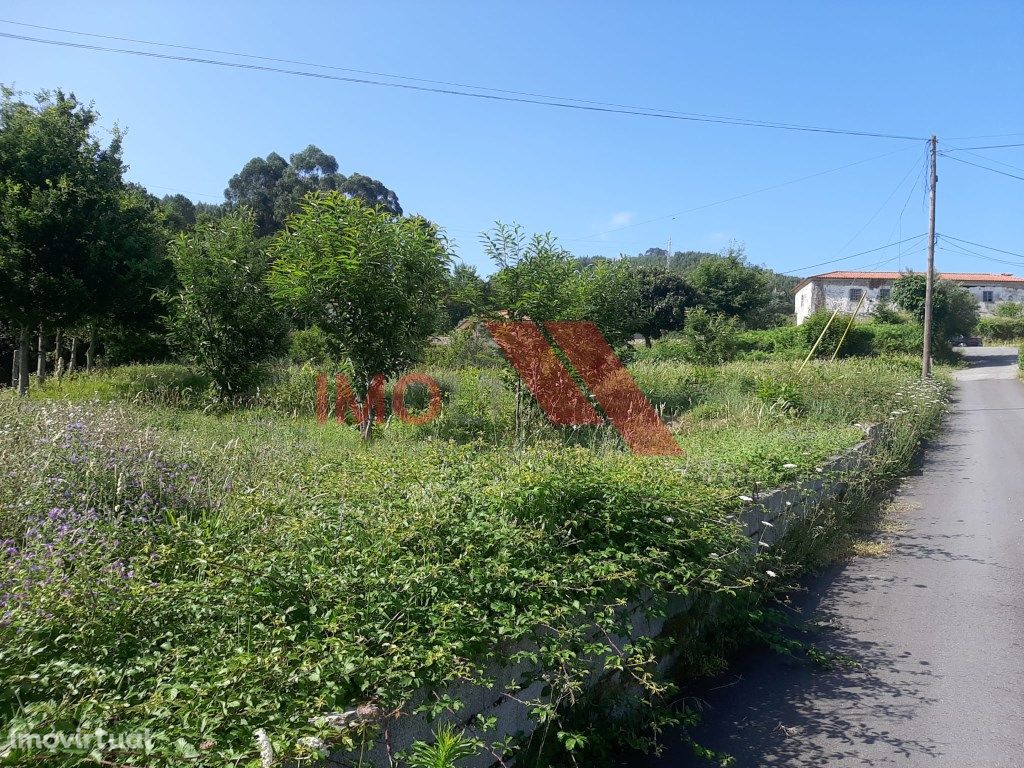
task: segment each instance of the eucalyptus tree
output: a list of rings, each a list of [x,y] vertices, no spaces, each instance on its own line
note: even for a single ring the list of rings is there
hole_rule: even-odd
[[[229,208],[248,207],[254,212],[260,235],[271,235],[282,229],[287,218],[298,211],[304,197],[311,192],[338,191],[371,207],[379,207],[398,217],[403,213],[396,194],[378,180],[357,173],[347,176],[341,173],[336,158],[312,144],[286,160],[276,152],[270,153],[266,158],[256,157],[247,162],[240,172],[231,178],[225,191],[225,200]]]

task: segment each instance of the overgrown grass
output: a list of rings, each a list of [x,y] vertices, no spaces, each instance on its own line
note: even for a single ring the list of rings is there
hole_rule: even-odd
[[[822,461],[861,438],[856,422],[887,421],[911,442],[933,425],[940,406],[933,393],[925,399],[911,363],[862,360],[808,365],[739,363],[708,370],[662,363],[634,365],[636,378],[665,416],[685,450],[683,458],[632,457],[609,430],[563,431],[548,426],[528,404],[517,422],[512,378],[502,368],[432,369],[447,394],[442,419],[419,428],[390,420],[368,444],[344,425],[317,426],[311,415],[313,370],[289,368],[243,407],[229,409],[206,400],[204,384],[175,367],[129,367],[50,383],[29,401],[0,396],[0,538],[4,539],[0,667],[4,724],[18,731],[153,730],[156,751],[130,757],[136,765],[257,765],[256,729],[263,728],[277,753],[314,759],[316,739],[355,747],[417,689],[479,676],[489,660],[509,661],[510,646],[552,671],[549,705],[573,699],[592,670],[583,660],[596,654],[628,671],[649,694],[658,695],[646,646],[616,647],[593,638],[621,635],[621,606],[641,595],[757,596],[766,591],[764,569],[745,558],[747,543],[732,518],[754,492],[813,472]],[[324,718],[362,703],[370,716],[339,731]],[[46,753],[47,765],[70,766],[84,756]],[[32,763],[33,755],[21,751],[4,758],[13,764]]]

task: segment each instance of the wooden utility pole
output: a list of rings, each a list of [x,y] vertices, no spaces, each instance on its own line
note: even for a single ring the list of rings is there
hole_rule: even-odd
[[[935,221],[937,174],[937,137],[933,134],[930,140],[930,170],[929,219],[925,305],[923,335],[922,378],[928,378],[931,374],[931,360],[932,312],[934,278]]]

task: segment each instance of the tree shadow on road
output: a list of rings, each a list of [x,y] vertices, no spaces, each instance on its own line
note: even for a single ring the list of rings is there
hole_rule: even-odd
[[[734,756],[736,768],[775,766],[818,768],[836,763],[873,765],[861,752],[861,748],[882,743],[895,764],[910,765],[918,758],[941,756],[943,744],[902,738],[900,723],[914,718],[920,709],[934,702],[923,693],[923,679],[933,675],[927,662],[914,660],[908,652],[859,639],[836,618],[835,606],[841,602],[847,611],[863,597],[867,589],[879,586],[870,576],[844,574],[844,567],[833,567],[814,579],[808,588],[790,607],[795,626],[808,621],[818,627],[811,636],[794,627],[785,633],[810,645],[828,657],[849,661],[826,668],[809,659],[757,648],[734,660],[727,674],[684,692],[702,702],[704,722],[689,732],[699,745]],[[646,756],[627,760],[629,766],[691,767],[714,765],[693,756],[690,748],[670,735],[665,739],[666,753],[663,757]]]

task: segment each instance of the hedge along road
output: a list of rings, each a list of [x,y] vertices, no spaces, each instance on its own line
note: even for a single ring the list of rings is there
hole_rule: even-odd
[[[797,605],[802,616],[829,619],[828,627],[809,638],[823,652],[849,656],[860,665],[827,671],[809,662],[758,651],[738,661],[727,675],[696,694],[706,702],[703,724],[692,731],[699,744],[735,755],[737,768],[784,766],[844,768],[875,766],[975,768],[1018,768],[1024,765],[1024,384],[1017,380],[1017,350],[1010,348],[965,349],[971,368],[957,372],[958,385],[952,410],[942,434],[928,447],[920,471],[903,483],[896,499],[904,531],[894,536],[892,554],[882,559],[860,558],[819,575]],[[631,756],[623,762],[633,768],[704,766],[674,733],[667,733],[663,756]]]

